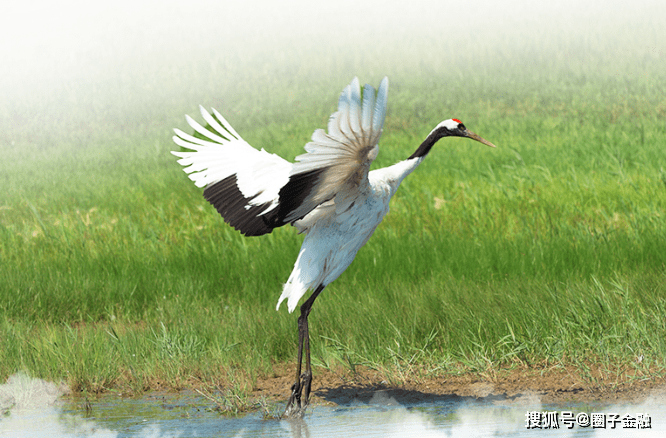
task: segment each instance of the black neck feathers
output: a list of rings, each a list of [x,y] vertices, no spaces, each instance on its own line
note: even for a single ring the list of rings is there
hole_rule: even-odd
[[[428,136],[412,155],[408,159],[424,157],[429,153],[431,149],[438,140],[446,136],[451,135],[451,132],[447,128],[443,127],[439,127],[431,132]]]

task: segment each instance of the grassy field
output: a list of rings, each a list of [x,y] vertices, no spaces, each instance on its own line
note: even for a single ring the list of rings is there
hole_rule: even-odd
[[[618,36],[621,46],[553,44],[508,53],[467,42],[465,57],[454,63],[405,50],[398,66],[392,51],[367,66],[334,52],[322,77],[313,64],[290,69],[277,58],[271,75],[258,70],[239,81],[235,71],[223,73],[219,85],[205,82],[199,90],[171,94],[174,100],[156,96],[148,107],[126,89],[110,108],[93,100],[78,106],[66,90],[55,96],[73,108],[62,113],[15,102],[2,106],[3,152],[0,174],[0,380],[21,369],[48,380],[64,380],[76,390],[94,392],[117,388],[139,392],[160,385],[177,388],[204,382],[236,382],[237,391],[247,391],[258,374],[270,374],[273,364],[295,361],[297,315],[275,310],[276,301],[296,258],[302,237],[289,227],[260,238],[245,238],[223,223],[171,157],[170,128],[186,126],[182,114],[195,114],[198,102],[217,107],[248,142],[291,159],[300,152],[314,129],[324,126],[342,88],[356,74],[376,86],[384,74],[390,75],[389,109],[375,169],[406,158],[438,121],[454,116],[499,147],[495,151],[464,140],[442,140],[419,169],[403,183],[385,220],[348,270],[316,301],[311,320],[314,360],[323,367],[366,365],[382,370],[398,384],[406,372],[446,373],[487,372],[522,364],[532,367],[574,366],[591,379],[590,367],[601,367],[608,375],[657,376],[666,369],[666,56],[625,33]],[[631,58],[616,56],[632,49]],[[441,52],[454,53],[442,42]]]

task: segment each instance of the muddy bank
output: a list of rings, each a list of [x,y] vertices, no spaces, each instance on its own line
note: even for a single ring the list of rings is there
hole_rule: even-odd
[[[358,366],[356,372],[344,371],[336,372],[315,367],[312,393],[314,403],[327,404],[347,404],[353,400],[364,401],[370,400],[377,391],[384,391],[399,403],[404,404],[460,398],[537,401],[544,403],[622,402],[642,403],[649,397],[666,397],[666,383],[663,377],[645,377],[638,374],[607,374],[600,370],[593,371],[584,377],[578,369],[563,367],[540,369],[521,367],[495,372],[490,375],[469,374],[458,376],[406,377],[402,383],[392,383],[379,372]],[[253,389],[253,396],[274,399],[286,399],[295,378],[295,365],[275,365],[273,375],[260,377]]]

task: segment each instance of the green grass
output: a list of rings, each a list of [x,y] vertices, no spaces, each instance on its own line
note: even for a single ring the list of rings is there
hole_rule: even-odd
[[[583,373],[593,364],[613,373],[664,374],[666,352],[666,62],[634,47],[634,63],[603,54],[604,44],[572,54],[566,44],[542,53],[529,49],[521,54],[494,52],[484,45],[456,64],[430,59],[425,67],[414,53],[405,53],[413,68],[378,59],[371,68],[391,75],[389,110],[376,169],[406,158],[435,124],[447,117],[459,117],[471,129],[499,146],[495,151],[457,138],[441,141],[420,168],[405,181],[392,203],[391,212],[349,269],[317,301],[311,322],[314,356],[320,366],[365,364],[386,371],[398,382],[416,369],[437,373],[481,372],[519,364],[538,366],[545,363],[576,366]],[[177,101],[143,115],[73,110],[58,118],[44,112],[31,119],[26,109],[4,107],[3,131],[11,132],[0,168],[3,191],[0,197],[0,373],[2,379],[22,368],[41,378],[66,381],[80,391],[99,391],[117,388],[138,392],[161,385],[177,388],[199,383],[235,382],[230,398],[247,391],[259,373],[270,373],[274,363],[294,361],[296,346],[296,315],[275,311],[275,303],[295,261],[302,237],[287,227],[262,238],[245,238],[226,225],[181,171],[170,153],[169,129],[186,126],[181,117],[198,103],[176,95]],[[315,83],[311,69],[279,71],[235,86],[230,72],[224,89],[233,105],[214,103],[249,142],[289,158],[299,154],[314,128],[323,127],[336,102],[338,90],[354,75],[332,61],[333,72]],[[378,84],[378,74],[360,78]]]

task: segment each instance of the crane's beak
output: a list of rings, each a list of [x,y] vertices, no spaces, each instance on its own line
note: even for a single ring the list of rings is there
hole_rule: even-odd
[[[477,141],[487,146],[495,148],[496,146],[490,142],[484,139],[478,135],[470,131],[465,131],[465,136],[469,138]]]

